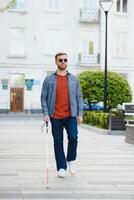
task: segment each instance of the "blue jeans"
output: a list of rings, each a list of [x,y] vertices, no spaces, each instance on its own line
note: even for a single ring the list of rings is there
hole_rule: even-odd
[[[52,133],[54,141],[54,150],[56,162],[57,168],[58,171],[61,167],[62,168],[66,170],[67,166],[66,160],[67,162],[71,161],[76,160],[77,152],[77,148],[78,140],[77,142],[78,136],[77,121],[76,117],[69,117],[60,119],[50,118],[50,119],[52,126]],[[66,159],[65,156],[63,144],[63,129],[65,128],[67,133],[68,139],[67,157]]]

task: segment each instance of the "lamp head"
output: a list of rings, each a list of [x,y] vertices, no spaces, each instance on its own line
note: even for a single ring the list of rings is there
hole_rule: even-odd
[[[100,0],[99,3],[104,12],[108,12],[112,6],[113,2],[113,0]]]

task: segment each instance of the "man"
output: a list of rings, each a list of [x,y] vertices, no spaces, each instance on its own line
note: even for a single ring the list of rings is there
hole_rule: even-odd
[[[83,110],[82,101],[82,94],[80,86],[78,81],[75,76],[74,76],[67,71],[68,61],[68,57],[66,53],[59,53],[55,55],[55,62],[57,66],[56,72],[49,76],[45,78],[42,88],[41,97],[41,103],[42,109],[44,116],[43,118],[44,122],[48,121],[50,117],[52,128],[52,133],[54,141],[54,150],[57,168],[58,173],[58,177],[65,177],[66,173],[67,166],[67,162],[68,162],[70,173],[75,174],[77,170],[76,162],[78,137],[78,133],[77,124],[80,124],[82,121]],[[67,157],[65,158],[63,143],[63,131],[64,127],[66,129],[68,140]]]

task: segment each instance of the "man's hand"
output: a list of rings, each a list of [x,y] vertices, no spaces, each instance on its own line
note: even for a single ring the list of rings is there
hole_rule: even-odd
[[[47,115],[43,117],[43,120],[45,123],[49,121],[49,116]]]
[[[82,123],[83,121],[83,117],[81,116],[79,116],[78,115],[77,120],[78,125]]]

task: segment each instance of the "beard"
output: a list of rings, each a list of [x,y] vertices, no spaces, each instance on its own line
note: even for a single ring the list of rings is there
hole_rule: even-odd
[[[64,70],[68,67],[65,65],[61,65],[63,66],[58,66],[58,69],[60,70]]]

